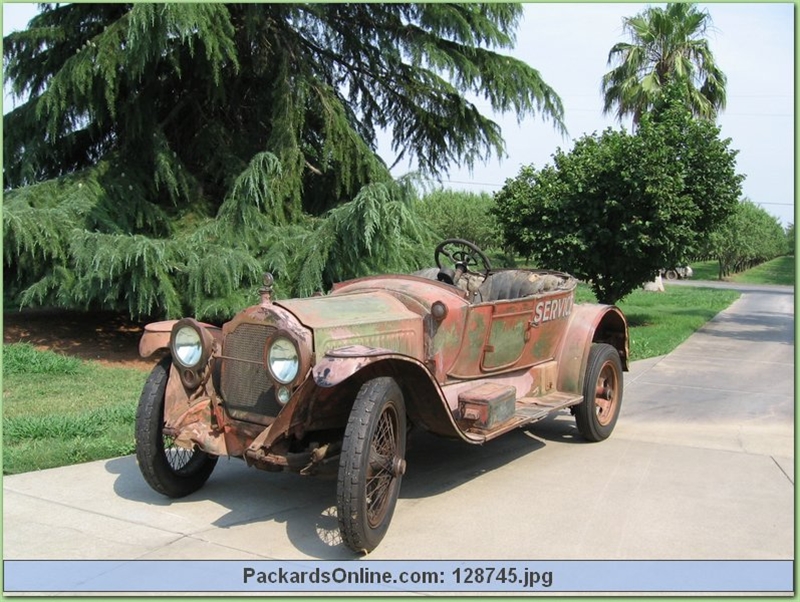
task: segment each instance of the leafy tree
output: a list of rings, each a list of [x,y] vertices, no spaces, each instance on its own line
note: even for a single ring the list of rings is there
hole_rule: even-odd
[[[494,200],[491,194],[484,192],[478,193],[440,189],[425,194],[417,205],[417,211],[421,219],[437,241],[449,238],[459,238],[471,241],[485,250],[499,247],[499,233],[496,220],[491,211],[494,206]]]
[[[531,166],[523,167],[516,179],[508,180],[496,197],[496,211],[506,242],[523,255],[535,257],[540,266],[564,270],[590,282],[597,299],[604,303],[615,303],[653,277],[664,265],[677,265],[698,251],[699,242],[734,210],[741,191],[741,177],[735,173],[735,151],[729,150],[729,140],[719,140],[719,129],[709,121],[691,119],[678,87],[672,87],[655,112],[644,116],[636,135],[610,129],[600,134],[587,135],[578,140],[570,152],[557,151],[552,164],[538,170]]]
[[[709,120],[694,118],[687,108],[686,91],[678,82],[666,86],[661,97],[656,101],[641,134],[642,139],[653,138],[656,142],[670,149],[669,159],[677,162],[682,168],[682,181],[681,194],[689,199],[696,208],[689,222],[681,225],[689,227],[700,237],[716,228],[734,209],[741,196],[741,186],[744,176],[736,173],[736,156],[739,152],[730,148],[731,139],[720,139],[720,128]],[[686,247],[683,254],[689,256],[696,252],[700,240],[695,240]]]
[[[795,230],[794,223],[790,223],[786,229],[787,253],[789,255],[794,255],[795,251],[796,242],[795,235]]]
[[[720,279],[745,270],[785,254],[786,250],[786,233],[776,218],[748,199],[744,199],[736,205],[734,211],[715,229],[711,232],[707,240],[707,255],[718,261]]]
[[[260,269],[273,268],[292,295],[328,285],[332,279],[386,267],[399,268],[414,263],[414,256],[399,258],[397,251],[418,247],[420,233],[404,183],[393,184],[386,165],[375,152],[377,131],[388,128],[399,156],[414,156],[423,171],[435,174],[505,152],[500,128],[464,96],[467,92],[485,99],[495,111],[543,115],[563,130],[561,101],[532,67],[497,51],[512,46],[522,7],[515,4],[73,4],[45,4],[26,30],[4,38],[5,80],[25,102],[4,117],[4,252],[6,289],[25,303],[126,308],[134,315],[223,314],[241,303],[243,288],[258,286]]]
[[[631,42],[622,42],[613,46],[608,57],[608,64],[614,67],[602,77],[602,90],[604,97],[604,114],[614,111],[620,120],[627,115],[631,115],[635,124],[639,123],[642,117],[656,102],[668,82],[677,81],[684,85],[688,105],[695,116],[713,119],[726,103],[726,77],[717,64],[705,36],[711,24],[710,14],[691,3],[676,2],[667,4],[665,8],[649,6],[641,13],[623,20],[623,29],[630,37]]]

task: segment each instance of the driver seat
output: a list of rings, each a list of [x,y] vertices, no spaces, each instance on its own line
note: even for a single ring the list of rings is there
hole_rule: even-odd
[[[454,270],[447,268],[430,267],[413,273],[412,275],[448,284],[457,288],[462,291],[466,292],[470,292],[470,275],[466,274],[455,285],[453,282]]]
[[[413,273],[412,275],[428,279],[446,283],[446,284],[455,285],[453,278],[455,273],[454,270],[445,268],[441,269],[437,267],[431,267]]]

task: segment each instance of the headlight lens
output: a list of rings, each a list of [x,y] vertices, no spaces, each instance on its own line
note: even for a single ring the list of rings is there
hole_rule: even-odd
[[[174,359],[182,366],[186,368],[194,368],[198,366],[201,361],[203,353],[202,339],[200,333],[194,328],[188,325],[183,325],[174,333],[173,340],[173,347],[172,351]]]
[[[282,384],[287,384],[293,381],[297,376],[300,364],[299,355],[295,344],[289,339],[283,337],[279,337],[274,340],[270,346],[267,357],[268,366],[273,378]]]

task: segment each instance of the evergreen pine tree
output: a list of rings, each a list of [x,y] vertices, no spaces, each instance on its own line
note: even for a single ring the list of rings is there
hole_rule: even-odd
[[[467,97],[484,97],[494,110],[543,115],[563,130],[561,102],[535,69],[498,51],[512,47],[522,8],[515,4],[45,4],[26,29],[4,38],[5,81],[24,103],[4,117],[4,278],[7,294],[23,303],[126,309],[133,315],[196,313],[205,317],[223,316],[243,305],[264,268],[276,271],[283,294],[301,294],[329,286],[335,280],[382,269],[416,268],[426,235],[415,219],[406,184],[394,182],[376,151],[378,131],[389,130],[399,158],[413,157],[424,173],[438,175],[453,165],[469,165],[505,151],[500,130]]]

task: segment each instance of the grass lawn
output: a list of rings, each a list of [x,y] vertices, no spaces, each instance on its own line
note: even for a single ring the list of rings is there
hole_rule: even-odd
[[[726,279],[727,281],[750,284],[772,284],[794,286],[796,278],[795,265],[795,257],[792,255],[779,257],[746,271],[732,275]],[[717,260],[691,263],[694,272],[693,280],[719,280],[719,267]]]
[[[138,398],[147,375],[140,370],[104,367],[99,364],[48,352],[42,352],[25,343],[3,345],[3,474],[12,474],[129,454],[134,452],[134,421]]]
[[[693,262],[690,264],[693,270],[693,280],[708,280],[713,281],[718,280],[719,270],[719,265],[717,261],[714,260],[710,261],[703,261]]]
[[[732,276],[730,280],[734,282],[753,284],[776,284],[794,286],[795,282],[795,257],[792,255],[777,258],[746,271]]]
[[[664,293],[654,293],[642,291],[635,291],[622,300],[618,305],[627,317],[630,329],[630,347],[631,357],[634,361],[662,355],[670,352],[715,315],[727,307],[741,295],[736,291],[695,287],[673,286],[666,284]],[[576,300],[594,302],[594,297],[587,285],[580,285]]]

